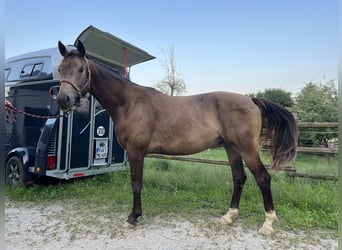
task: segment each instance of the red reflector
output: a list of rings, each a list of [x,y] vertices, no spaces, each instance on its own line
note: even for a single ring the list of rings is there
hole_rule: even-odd
[[[56,157],[54,155],[50,155],[49,157],[48,155],[47,161],[46,170],[54,170],[56,167]]]
[[[84,175],[84,173],[77,173],[73,174],[73,177],[83,177]]]

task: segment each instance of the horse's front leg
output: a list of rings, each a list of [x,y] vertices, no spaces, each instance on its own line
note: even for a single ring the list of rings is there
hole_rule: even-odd
[[[131,176],[131,182],[133,194],[133,206],[132,211],[128,217],[128,218],[127,222],[130,224],[135,225],[138,218],[142,215],[141,194],[142,185],[143,177],[143,168],[144,154],[140,154],[136,152],[128,152],[128,157],[130,166]]]

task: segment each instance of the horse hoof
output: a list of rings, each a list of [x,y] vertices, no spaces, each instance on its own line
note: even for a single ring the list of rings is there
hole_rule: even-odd
[[[136,225],[134,224],[130,224],[132,223],[125,222],[123,226],[125,229],[131,229],[135,228]]]
[[[275,211],[270,211],[272,212],[267,212],[265,213],[266,217],[265,221],[263,225],[259,230],[258,233],[262,235],[267,236],[271,235],[275,232],[274,231],[272,226],[274,222],[275,220],[276,222],[277,218]]]
[[[232,224],[234,218],[238,217],[238,209],[235,209],[229,208],[229,211],[223,216],[221,218],[219,222],[224,225],[228,224]]]
[[[263,226],[259,229],[258,233],[264,236],[269,236],[273,234],[274,232],[273,228],[268,226]]]
[[[219,223],[223,225],[227,225],[228,223],[228,225],[232,223],[232,219],[231,218],[227,218],[226,220],[226,218],[222,216],[219,221]]]

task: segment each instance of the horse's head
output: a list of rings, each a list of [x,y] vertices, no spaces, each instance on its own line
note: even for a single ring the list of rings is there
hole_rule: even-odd
[[[64,57],[61,63],[58,68],[60,76],[60,88],[56,99],[58,104],[61,108],[63,112],[68,112],[74,107],[79,106],[80,102],[80,98],[84,96],[90,89],[91,74],[88,61],[85,55],[85,49],[82,43],[79,40],[78,43],[77,50],[68,51],[66,47],[59,41],[58,45],[60,53]]]

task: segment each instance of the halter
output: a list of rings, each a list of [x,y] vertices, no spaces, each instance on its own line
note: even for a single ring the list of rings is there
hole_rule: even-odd
[[[85,56],[84,58],[85,60],[87,65],[88,77],[83,87],[79,88],[76,84],[72,82],[67,79],[61,79],[60,82],[60,86],[62,83],[66,83],[72,86],[77,92],[78,97],[80,98],[86,94],[90,88],[91,77],[91,73],[89,65],[89,62],[87,58]]]

